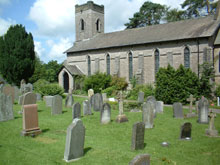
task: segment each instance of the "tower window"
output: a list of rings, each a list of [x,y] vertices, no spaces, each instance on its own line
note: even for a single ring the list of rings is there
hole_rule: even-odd
[[[81,19],[81,30],[85,30],[85,23],[83,19]]]
[[[100,22],[99,18],[96,22],[96,29],[99,33],[100,29]]]
[[[185,68],[190,68],[190,51],[188,47],[187,46],[184,50],[184,64]]]

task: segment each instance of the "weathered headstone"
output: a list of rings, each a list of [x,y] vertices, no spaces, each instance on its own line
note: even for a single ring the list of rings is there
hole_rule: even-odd
[[[89,98],[94,95],[94,90],[93,89],[89,89],[88,92],[88,96]]]
[[[23,114],[23,131],[21,133],[22,136],[33,135],[31,136],[36,135],[41,133],[41,131],[38,125],[38,114],[37,109],[38,111],[37,104],[30,104],[28,105],[24,105]]]
[[[132,134],[132,140],[131,149],[134,150],[143,149],[144,147],[144,140],[145,128],[145,124],[142,122],[138,122],[133,125]]]
[[[36,97],[37,101],[40,101],[41,99],[41,94],[40,93],[36,93]]]
[[[77,118],[73,120],[73,121],[67,129],[66,142],[65,146],[64,159],[67,162],[71,162],[69,161],[75,160],[83,156],[84,152],[84,148],[85,134],[85,128],[81,120]]]
[[[52,101],[54,96],[44,96],[44,101],[45,99],[46,105],[47,107],[51,107],[52,105]]]
[[[146,101],[148,102],[143,104],[142,120],[145,125],[145,128],[153,128],[154,112],[154,106],[152,101]]]
[[[79,104],[78,102],[73,105],[72,113],[73,119],[78,118],[82,117],[81,116],[81,107],[80,102]]]
[[[92,95],[89,99],[89,104],[90,102],[91,108],[95,109],[94,108],[94,95]]]
[[[20,93],[23,95],[25,92],[25,88],[26,82],[23,78],[20,83]]]
[[[214,119],[216,116],[216,114],[212,112],[211,111],[209,115],[210,119],[209,123],[209,127],[210,128],[206,129],[206,135],[213,137],[219,136],[218,135],[218,130],[215,129],[214,120]]]
[[[180,137],[181,140],[190,140],[191,139],[191,135],[192,125],[190,122],[187,122],[185,123],[181,126]]]
[[[20,91],[18,87],[16,86],[14,86],[14,99],[18,101],[19,99]]]
[[[19,96],[18,103],[20,105],[24,104],[23,103],[24,95],[20,95],[22,96]]]
[[[84,100],[86,101],[83,101],[83,115],[91,115],[92,114],[91,110],[91,106],[88,100]]]
[[[51,113],[52,115],[61,114],[62,114],[62,97],[60,95],[56,95],[54,96],[53,96],[52,100]]]
[[[11,100],[11,96],[5,95],[5,94],[0,92],[0,122],[3,121],[11,120],[14,119],[13,109],[13,105]]]
[[[194,117],[196,116],[196,114],[192,112],[193,106],[193,101],[197,100],[195,98],[194,99],[192,94],[191,93],[189,98],[187,98],[188,103],[189,102],[190,102],[189,109],[189,114],[188,112],[186,116],[187,118]]]
[[[150,155],[148,154],[139,154],[141,155],[137,155],[129,164],[130,165],[150,165]]]
[[[74,102],[74,100],[72,94],[68,94],[68,96],[66,98],[65,103],[65,107],[72,107]]]
[[[119,123],[128,122],[128,119],[126,115],[124,114],[123,113],[123,94],[121,90],[118,94],[117,99],[118,99],[119,109],[119,114],[116,119],[116,122]]]
[[[209,120],[208,119],[209,105],[208,100],[204,97],[203,97],[199,100],[198,107],[198,111],[199,109],[198,114],[198,122],[201,123],[207,124]]]
[[[94,107],[93,105],[94,111],[100,111],[102,109],[103,103],[103,99],[101,94],[100,93],[96,93],[94,96]]]
[[[111,107],[108,103],[104,103],[103,106],[103,107],[100,114],[100,120],[101,124],[108,124],[111,120]]]
[[[138,93],[138,101],[139,103],[143,103],[144,101],[144,91],[143,93],[142,91]]]
[[[175,102],[173,105],[173,117],[175,118],[179,118],[183,119],[184,118],[183,113],[182,104],[178,102]]]
[[[146,102],[151,101],[153,102],[154,108],[154,119],[156,116],[156,98],[153,96],[148,96],[146,100]]]
[[[197,114],[198,114],[199,108],[198,109],[199,101],[196,101],[195,105],[196,113]]]
[[[24,86],[25,90],[24,88],[24,93],[31,92],[33,91],[33,85],[30,83],[26,84]]]
[[[164,105],[163,101],[156,101],[156,112],[159,113],[163,113],[163,105]]]
[[[9,96],[10,94],[12,101],[12,105],[14,102],[14,98],[15,92],[14,87],[10,86],[12,85],[6,84],[8,85],[3,85],[3,89],[2,89],[4,94]]]
[[[29,92],[27,93],[25,93],[24,96],[22,105],[35,104],[36,104],[37,98],[35,93]]]
[[[108,101],[107,94],[106,93],[102,93],[103,102],[104,102]]]

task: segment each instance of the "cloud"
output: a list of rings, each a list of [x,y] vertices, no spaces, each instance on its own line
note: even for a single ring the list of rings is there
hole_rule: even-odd
[[[64,54],[64,50],[65,51],[70,48],[73,44],[71,40],[69,39],[71,38],[62,38],[57,42],[53,42],[55,41],[49,40],[47,42],[48,46],[50,46],[50,50],[48,56],[50,59],[51,60],[58,60],[56,61],[61,62],[65,60],[66,59],[66,55]]]
[[[4,35],[7,31],[10,26],[16,24],[16,21],[15,21],[11,19],[6,19],[8,20],[2,19],[0,16],[0,36]]]
[[[43,47],[41,42],[39,41],[34,41],[35,49],[35,51],[39,57],[42,57],[43,53],[44,55],[45,49],[44,47]]]

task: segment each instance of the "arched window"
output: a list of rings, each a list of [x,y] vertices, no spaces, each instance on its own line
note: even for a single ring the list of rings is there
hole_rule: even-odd
[[[129,52],[129,80],[131,80],[133,76],[133,57],[131,52]]]
[[[85,23],[83,19],[81,19],[81,30],[84,30],[85,28]]]
[[[190,51],[188,47],[185,47],[184,52],[184,67],[186,68],[190,68]]]
[[[159,51],[157,48],[154,53],[155,57],[155,74],[159,71],[160,63],[160,56]]]
[[[100,29],[100,21],[101,20],[97,19],[96,24],[96,29],[99,33]]]
[[[91,74],[91,60],[89,55],[88,57],[88,76],[92,75]]]
[[[107,75],[110,75],[110,56],[111,55],[107,54],[106,59],[106,71]]]

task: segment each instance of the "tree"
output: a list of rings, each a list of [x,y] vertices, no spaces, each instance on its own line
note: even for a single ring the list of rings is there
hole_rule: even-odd
[[[177,21],[184,20],[187,18],[186,12],[182,10],[174,9],[170,9],[172,10],[168,10],[166,16],[167,23],[168,22],[173,22]]]
[[[61,70],[59,69],[63,66],[61,64],[57,64],[59,63],[55,60],[52,60],[47,63],[49,64],[45,64],[46,72],[45,76],[45,80],[49,81],[50,82],[57,82],[58,80],[58,72]]]
[[[214,14],[217,4],[218,3],[213,0],[185,0],[181,6],[183,9],[186,8],[186,11],[188,18],[197,17],[213,14]]]
[[[129,18],[130,22],[125,24],[125,25],[127,29],[133,28],[142,27],[149,25],[159,24],[162,19],[165,15],[168,8],[164,5],[159,5],[161,4],[153,3],[148,1],[143,4],[138,12],[134,14],[133,18]]]
[[[0,71],[3,76],[7,81],[8,83],[12,83],[18,85],[19,85],[21,80],[24,79],[27,81],[32,75],[34,73],[35,59],[34,45],[33,38],[31,33],[28,34],[25,30],[25,28],[21,25],[16,25],[14,26],[10,26],[7,32],[4,36],[0,37]]]

